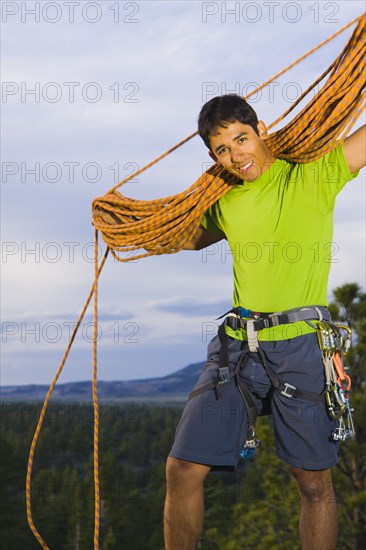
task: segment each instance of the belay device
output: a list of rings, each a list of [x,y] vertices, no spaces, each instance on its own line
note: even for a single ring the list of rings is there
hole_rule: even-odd
[[[261,445],[261,440],[257,438],[256,433],[254,428],[252,428],[252,433],[250,439],[249,436],[248,436],[241,452],[241,457],[247,460],[249,460],[253,456],[256,449],[258,447]]]

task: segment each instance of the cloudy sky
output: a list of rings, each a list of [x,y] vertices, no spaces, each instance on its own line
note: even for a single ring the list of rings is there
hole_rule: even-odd
[[[2,384],[50,383],[93,281],[91,201],[128,175],[195,130],[197,115],[203,103],[213,96],[233,91],[244,95],[363,12],[364,1],[290,2],[113,1],[79,2],[2,2],[2,217]],[[100,279],[100,304],[99,379],[110,380],[161,376],[204,358],[207,343],[216,329],[215,318],[230,307],[232,290],[230,255],[223,244],[201,252],[187,252],[121,264],[109,258]],[[329,289],[353,280],[365,288],[365,197],[364,172],[341,192],[337,206],[334,238],[335,248]],[[147,199],[174,194],[190,186],[209,162],[206,149],[198,137],[121,190],[128,196]],[[264,122],[271,123],[335,58],[351,34],[349,30],[252,99],[252,104]],[[59,382],[91,379],[91,360],[92,314],[88,312]]]

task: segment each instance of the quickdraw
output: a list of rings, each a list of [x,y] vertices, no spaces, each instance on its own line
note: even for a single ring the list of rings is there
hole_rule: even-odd
[[[325,377],[326,387],[325,394],[328,411],[331,418],[338,421],[338,425],[332,435],[334,440],[343,441],[355,436],[355,432],[352,415],[353,409],[350,408],[349,397],[349,391],[351,387],[351,379],[347,372],[349,368],[344,366],[343,358],[347,355],[351,344],[352,331],[348,326],[341,324],[336,324],[323,320],[317,322],[317,333],[319,345],[323,355],[323,359],[325,370]]]

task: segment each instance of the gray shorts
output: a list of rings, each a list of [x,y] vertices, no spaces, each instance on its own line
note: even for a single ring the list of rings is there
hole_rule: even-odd
[[[330,468],[337,463],[337,443],[331,438],[337,422],[330,419],[327,413],[325,402],[319,402],[297,398],[289,398],[274,390],[258,354],[245,357],[240,373],[255,399],[256,405],[260,415],[269,405],[273,420],[277,456],[292,466],[310,470],[318,470]],[[174,444],[169,456],[193,462],[209,465],[213,468],[222,468],[233,469],[237,467],[248,430],[247,412],[241,395],[233,380],[220,386],[220,396],[218,400],[214,390],[210,390],[189,400],[186,404],[176,431]],[[316,335],[312,333],[291,339],[272,342],[260,342],[260,347],[264,352],[268,362],[280,381],[287,382],[302,390],[320,394],[324,389],[324,366]],[[209,344],[207,361],[194,388],[196,389],[213,381],[216,375],[220,345],[219,339],[216,335]],[[231,371],[244,354],[248,354],[248,343],[228,337],[229,366]]]

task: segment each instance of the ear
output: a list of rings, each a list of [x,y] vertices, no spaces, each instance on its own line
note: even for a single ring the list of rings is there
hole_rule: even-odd
[[[260,139],[265,139],[267,136],[268,138],[268,132],[267,128],[265,124],[262,120],[259,120],[257,126],[258,131]]]
[[[209,150],[208,153],[211,158],[216,162],[217,162],[217,158],[211,150]]]

